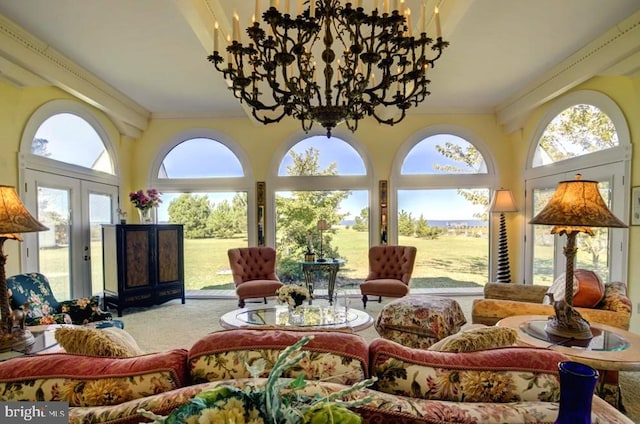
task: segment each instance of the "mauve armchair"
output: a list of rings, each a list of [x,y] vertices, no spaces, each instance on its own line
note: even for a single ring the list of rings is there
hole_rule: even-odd
[[[243,308],[245,305],[245,299],[258,298],[264,298],[265,305],[268,297],[276,296],[276,291],[283,285],[276,274],[276,251],[270,247],[249,247],[247,248],[233,248],[228,250],[228,254],[230,266],[236,288],[236,293],[239,299],[238,307]]]
[[[383,245],[385,246],[374,246],[369,249],[368,257],[369,261],[369,273],[365,280],[360,286],[362,296],[363,306],[365,309],[368,298],[368,295],[379,297],[378,301],[381,302],[382,297],[388,297],[399,298],[409,294],[409,283],[413,270],[417,249],[413,246]]]

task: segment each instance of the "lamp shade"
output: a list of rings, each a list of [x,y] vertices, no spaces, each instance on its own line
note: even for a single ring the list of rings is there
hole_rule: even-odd
[[[500,189],[494,191],[493,197],[491,203],[489,207],[489,212],[494,213],[512,212],[516,212],[517,208],[515,205],[515,201],[513,195],[511,191],[506,189]]]
[[[573,181],[560,181],[552,197],[545,207],[529,223],[534,224],[579,227],[604,227],[627,228],[626,224],[613,215],[605,203],[600,194],[597,181],[582,180],[579,173]]]
[[[14,187],[8,186],[0,185],[0,234],[9,238],[14,238],[11,233],[20,233],[42,231],[49,229],[36,220],[28,211],[20,199]]]

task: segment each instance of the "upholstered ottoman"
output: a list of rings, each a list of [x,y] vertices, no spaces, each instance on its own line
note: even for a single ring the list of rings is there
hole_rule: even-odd
[[[379,335],[386,339],[394,341],[408,347],[417,348],[427,348],[436,342],[450,335],[458,332],[466,320],[460,306],[455,300],[438,296],[427,296],[411,295],[393,301],[384,306],[376,319],[375,327]]]

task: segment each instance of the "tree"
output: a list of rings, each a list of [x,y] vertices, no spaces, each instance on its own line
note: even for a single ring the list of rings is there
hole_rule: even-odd
[[[48,150],[48,145],[49,141],[47,139],[39,138],[34,138],[31,147],[31,153],[41,156],[50,158],[51,154]]]
[[[236,221],[234,216],[235,214],[232,206],[226,199],[215,205],[211,213],[208,218],[207,227],[212,236],[216,238],[231,238],[237,231]]]
[[[415,224],[415,233],[416,237],[428,239],[435,239],[442,233],[442,229],[437,227],[431,227],[426,220],[422,214]]]
[[[367,208],[363,208],[360,213],[360,215],[355,217],[355,224],[351,227],[356,231],[363,232],[368,230],[369,220],[369,209]]]
[[[554,118],[546,128],[539,142],[539,147],[549,158],[553,162],[559,161],[587,153],[614,147],[618,144],[617,134],[610,118],[597,107],[586,104],[579,104],[566,109]]]
[[[398,234],[401,236],[406,236],[410,237],[415,235],[415,223],[413,217],[412,219],[412,214],[402,209],[399,214],[398,225]]]
[[[464,147],[451,142],[445,142],[444,146],[436,144],[435,149],[443,156],[454,161],[465,165],[465,168],[452,165],[446,165],[434,164],[435,169],[447,171],[451,173],[465,173],[469,169],[480,170],[484,163],[484,160],[480,152],[471,143],[467,143]],[[459,189],[456,192],[472,204],[488,207],[489,201],[485,190]],[[482,213],[475,213],[473,216],[479,219],[488,220],[488,212]]]
[[[277,196],[276,201],[276,221],[278,225],[278,273],[280,278],[286,281],[302,278],[301,271],[297,261],[305,254],[308,238],[312,237],[315,250],[319,251],[320,241],[320,236],[316,226],[319,219],[325,219],[330,227],[323,235],[323,249],[325,257],[331,257],[338,256],[337,251],[331,245],[331,227],[341,222],[346,215],[337,212],[341,202],[349,196],[350,192],[338,191],[297,191],[288,196]],[[337,175],[337,166],[334,162],[322,171],[319,165],[319,150],[310,147],[302,155],[290,150],[293,162],[287,169],[287,174],[291,176],[310,176]]]
[[[200,196],[188,194],[182,194],[168,205],[169,223],[181,223],[184,227],[184,234],[185,238],[203,238],[210,237],[211,233],[208,229],[208,219],[211,213],[211,209],[207,196]]]

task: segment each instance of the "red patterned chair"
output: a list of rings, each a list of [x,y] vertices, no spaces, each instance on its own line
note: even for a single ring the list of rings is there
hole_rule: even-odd
[[[228,250],[228,254],[230,266],[236,288],[236,293],[239,299],[238,307],[243,308],[245,305],[245,300],[253,298],[264,298],[265,305],[268,297],[276,296],[276,291],[283,285],[280,281],[276,274],[275,268],[276,264],[276,251],[270,247],[249,247],[247,248],[233,248]]]
[[[369,249],[368,257],[369,261],[369,273],[365,280],[360,286],[362,296],[363,306],[365,309],[369,295],[380,297],[377,301],[381,302],[382,297],[390,297],[399,298],[409,294],[409,284],[413,269],[417,251],[416,247],[394,245],[396,246],[374,246]]]

